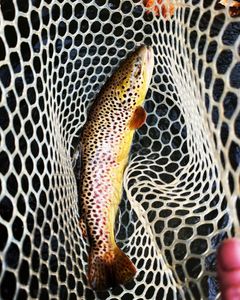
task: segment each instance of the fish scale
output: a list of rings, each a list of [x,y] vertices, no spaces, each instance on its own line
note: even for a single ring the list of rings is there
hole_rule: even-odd
[[[86,224],[90,245],[90,251],[88,269],[88,276],[91,287],[97,290],[102,290],[115,285],[124,283],[132,279],[136,272],[136,269],[128,257],[120,250],[116,244],[114,236],[114,226],[117,209],[121,199],[122,193],[122,183],[124,171],[126,166],[133,136],[135,129],[139,127],[144,123],[146,116],[144,109],[140,106],[143,102],[149,85],[153,69],[153,52],[151,48],[142,46],[131,55],[119,68],[108,81],[90,110],[87,122],[84,127],[81,141],[82,149],[82,167],[80,189],[82,211],[81,209],[82,221]]]

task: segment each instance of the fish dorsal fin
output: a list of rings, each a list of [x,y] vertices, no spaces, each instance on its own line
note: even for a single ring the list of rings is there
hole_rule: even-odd
[[[139,128],[145,123],[147,114],[146,113],[146,112],[142,106],[137,106],[133,113],[133,114],[129,122],[129,128],[131,129],[135,129]]]

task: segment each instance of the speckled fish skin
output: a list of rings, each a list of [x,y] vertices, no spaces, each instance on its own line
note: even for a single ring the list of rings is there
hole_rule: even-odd
[[[88,119],[84,127],[81,141],[82,151],[82,165],[80,193],[81,197],[82,213],[82,217],[86,225],[90,246],[90,251],[88,269],[88,278],[90,286],[96,290],[103,290],[118,284],[123,284],[133,278],[136,272],[134,265],[124,253],[120,250],[116,244],[114,236],[114,226],[116,214],[122,194],[122,187],[123,175],[128,159],[129,151],[131,146],[134,130],[139,127],[144,123],[146,117],[145,112],[140,106],[143,102],[152,76],[154,58],[152,48],[146,46],[142,46],[129,57],[119,68],[108,81],[95,101],[89,113]]]

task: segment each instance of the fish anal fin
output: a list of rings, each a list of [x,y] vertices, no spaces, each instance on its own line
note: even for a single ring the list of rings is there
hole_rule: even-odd
[[[98,251],[91,251],[89,261],[88,278],[90,286],[95,290],[99,291],[108,289],[108,288],[116,286],[120,284],[124,284],[133,279],[136,273],[136,269],[134,265],[125,253],[116,246],[114,250],[102,254]]]
[[[133,113],[133,114],[129,122],[129,128],[132,129],[137,129],[139,128],[145,123],[147,114],[146,113],[146,112],[142,106],[137,106]]]

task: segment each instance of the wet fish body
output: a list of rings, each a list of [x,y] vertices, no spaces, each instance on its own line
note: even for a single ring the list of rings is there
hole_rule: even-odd
[[[142,46],[129,57],[120,67],[108,81],[91,108],[81,139],[82,165],[80,188],[80,198],[82,219],[86,225],[90,246],[90,250],[88,268],[88,278],[90,286],[94,289],[98,290],[102,290],[112,286],[125,283],[134,277],[136,270],[133,264],[127,256],[120,250],[116,244],[114,236],[114,227],[116,214],[122,194],[122,183],[124,170],[126,166],[134,132],[136,128],[139,128],[145,122],[146,114],[144,110],[141,106],[144,100],[151,78],[153,67],[153,52],[151,47]]]

